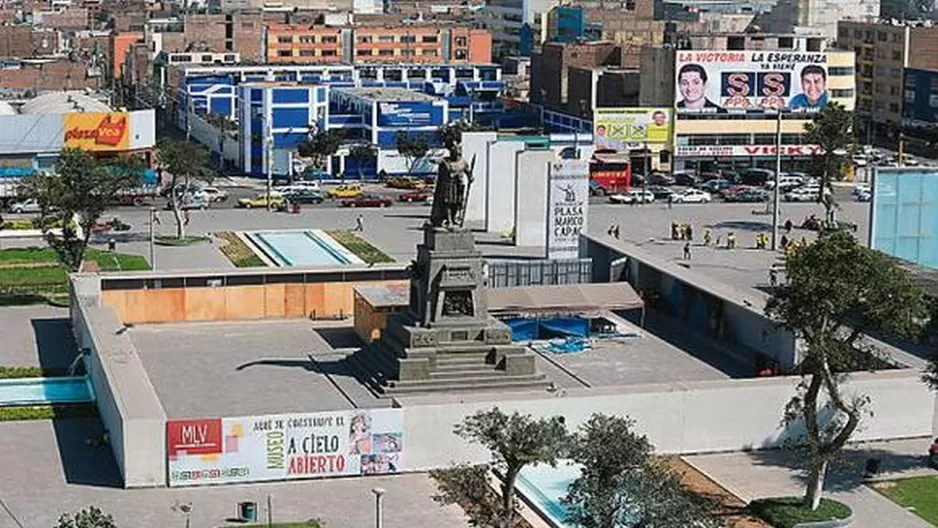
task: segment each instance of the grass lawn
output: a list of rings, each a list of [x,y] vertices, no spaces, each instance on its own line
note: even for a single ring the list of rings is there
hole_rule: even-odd
[[[265,523],[261,524],[239,525],[227,525],[219,528],[266,528],[269,526],[272,528],[317,528],[324,525],[314,522],[291,522],[287,523],[273,523],[269,525]]]
[[[25,378],[67,376],[67,369],[63,368],[47,368],[31,366],[6,366],[0,365],[0,379]]]
[[[748,511],[777,528],[791,528],[800,523],[816,522],[849,518],[852,511],[847,505],[833,500],[822,498],[818,509],[813,511],[803,506],[803,497],[780,497],[774,498],[757,499],[748,505]]]
[[[40,420],[75,418],[92,418],[98,416],[95,404],[71,404],[49,405],[5,407],[0,408],[0,422],[9,421],[17,421]]]
[[[324,232],[367,264],[396,262],[395,260],[383,252],[367,241],[348,230],[329,230]]]
[[[224,243],[219,246],[222,252],[237,268],[254,267],[266,267],[266,263],[239,237],[233,231],[222,231],[214,234]]]
[[[926,521],[934,525],[938,525],[938,477],[929,476],[880,482],[871,485],[874,489],[894,502],[908,509]]]

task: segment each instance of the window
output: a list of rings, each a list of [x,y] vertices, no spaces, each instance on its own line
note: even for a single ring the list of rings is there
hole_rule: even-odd
[[[899,88],[896,86],[889,86],[889,95],[894,96],[898,94],[899,92]]]
[[[320,37],[320,42],[323,43],[328,43],[332,44],[337,43],[337,37],[333,35],[326,35]]]
[[[870,30],[868,30],[864,32],[864,40],[868,42],[872,42],[873,38],[872,33]]]
[[[457,60],[466,60],[468,56],[467,50],[463,49],[456,49],[454,52],[454,58]]]
[[[626,11],[635,11],[636,7],[636,1],[634,0],[627,0],[626,3]]]
[[[379,41],[377,42],[386,42],[384,43],[390,42],[394,42],[394,36],[392,35],[379,35],[377,40]]]
[[[212,62],[213,60],[213,56],[211,55],[202,55],[201,58],[201,62]]]
[[[835,98],[847,98],[854,97],[854,89],[831,89],[831,96]]]
[[[455,78],[462,80],[470,80],[474,79],[474,73],[473,69],[469,68],[458,68],[455,72]]]
[[[456,47],[467,47],[467,38],[465,37],[456,37],[455,41],[456,45]]]
[[[910,103],[914,102],[915,98],[915,91],[913,90],[905,90],[904,95],[905,102]]]
[[[356,50],[356,55],[359,56],[371,56],[372,54],[372,50],[370,49],[359,49],[361,50]]]
[[[404,49],[400,51],[403,56],[412,56],[416,55],[416,54],[414,49]]]
[[[299,56],[304,57],[311,57],[315,56],[315,50],[309,49],[301,49],[303,50],[299,50]]]
[[[400,42],[405,43],[415,43],[416,41],[416,36],[412,35],[401,35],[400,38]]]
[[[794,39],[791,37],[778,37],[778,48],[787,50],[794,48]]]
[[[852,67],[829,67],[828,70],[829,75],[834,76],[847,76],[855,74],[855,69]]]
[[[896,103],[890,103],[889,106],[889,111],[894,113],[898,113],[899,111],[899,105]]]
[[[393,81],[398,82],[402,80],[403,74],[401,70],[389,69],[384,71],[384,79],[387,81]]]
[[[323,49],[325,50],[321,50],[321,56],[326,57],[332,57],[337,56],[337,52],[336,50],[328,49]]]
[[[292,43],[292,36],[281,36],[277,38],[278,43],[284,44],[288,44]]]
[[[862,39],[862,37],[863,35],[861,30],[854,30],[854,38],[857,39]]]
[[[893,61],[898,61],[902,59],[902,55],[900,51],[898,50],[893,50],[891,55]]]
[[[356,37],[356,42],[361,43],[371,43],[373,39],[371,35],[361,35]]]
[[[302,44],[313,44],[315,41],[315,37],[313,36],[300,36],[298,41]]]
[[[901,42],[902,38],[902,34],[898,33],[893,33],[892,36],[892,41],[893,43],[897,43]]]
[[[291,57],[292,55],[292,50],[278,50],[278,56],[281,57]]]
[[[438,54],[437,50],[435,49],[423,49],[422,51],[422,55],[427,56],[437,56]]]
[[[887,33],[883,31],[879,31],[877,34],[877,40],[880,42],[887,42],[888,38],[888,34]]]
[[[421,42],[426,43],[437,43],[439,38],[435,35],[426,35],[421,38]]]
[[[394,54],[394,50],[390,49],[379,49],[378,51],[378,55],[381,56],[393,56]]]

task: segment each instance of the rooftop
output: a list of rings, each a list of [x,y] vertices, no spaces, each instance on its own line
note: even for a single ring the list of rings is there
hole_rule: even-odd
[[[431,102],[441,100],[438,98],[430,95],[417,92],[408,89],[395,87],[363,87],[359,88],[337,88],[335,91],[359,98],[377,101],[398,102]]]

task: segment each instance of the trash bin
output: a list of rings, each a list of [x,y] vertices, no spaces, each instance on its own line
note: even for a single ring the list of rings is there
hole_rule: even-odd
[[[866,461],[865,473],[867,477],[871,477],[876,475],[879,473],[881,466],[881,460],[879,459],[871,458]]]
[[[244,521],[257,521],[257,503],[253,502],[240,502],[238,506],[238,510],[239,518]]]

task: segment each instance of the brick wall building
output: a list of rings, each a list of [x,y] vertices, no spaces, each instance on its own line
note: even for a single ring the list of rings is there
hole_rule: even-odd
[[[88,77],[86,65],[80,62],[62,60],[36,64],[21,64],[20,69],[0,69],[0,85],[7,89],[18,90],[52,91],[69,90],[75,90],[87,88],[95,89],[99,87],[99,77]]]
[[[530,97],[532,102],[542,103],[557,109],[565,109],[568,105],[568,76],[570,67],[593,68],[604,66],[621,66],[621,47],[613,42],[604,41],[587,43],[571,44],[549,43],[544,45],[540,51],[532,54],[531,61],[531,84]]]
[[[16,26],[0,26],[0,57],[12,57],[25,58],[52,55],[58,48],[59,33],[50,29],[36,28],[26,25],[18,25]]]
[[[70,7],[59,11],[43,13],[41,19],[41,25],[45,27],[62,30],[77,30],[89,28],[89,9],[78,7]]]

